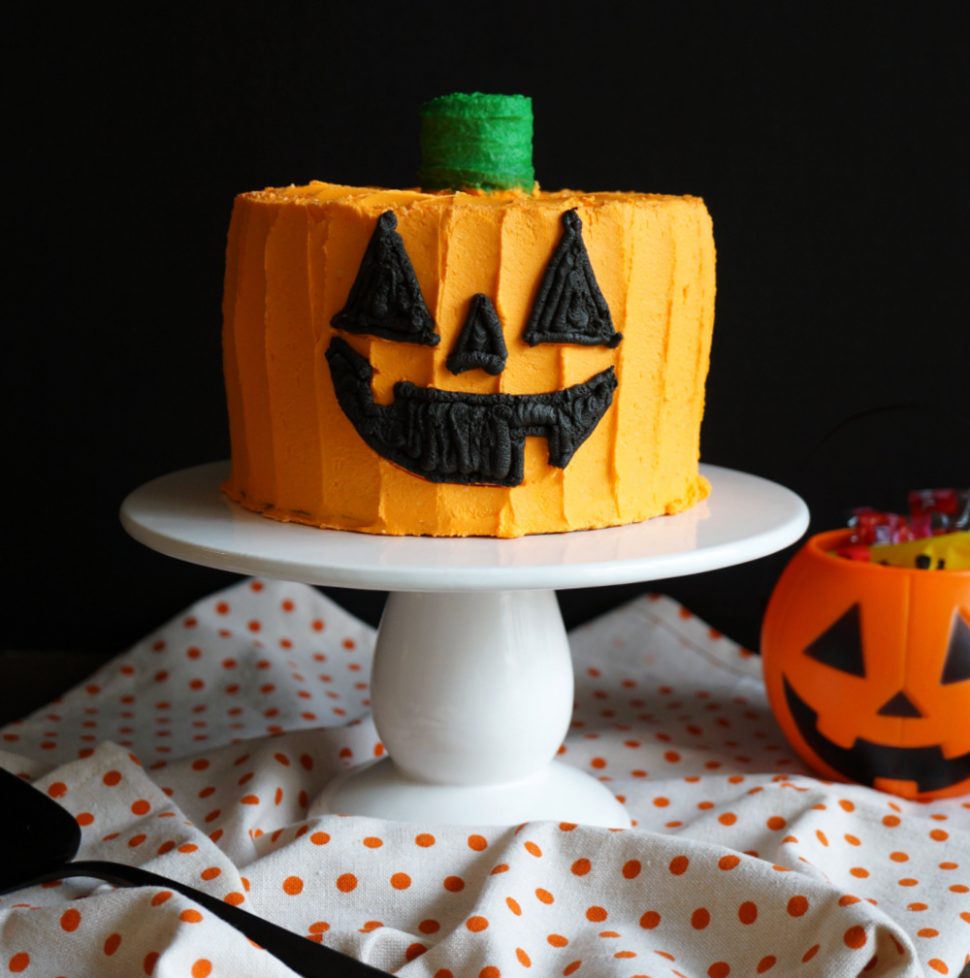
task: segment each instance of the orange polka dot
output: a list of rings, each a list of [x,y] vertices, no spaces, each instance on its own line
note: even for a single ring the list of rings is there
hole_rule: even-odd
[[[59,781],[51,784],[46,791],[51,798],[59,798],[66,794],[68,790],[67,785],[64,783]]]
[[[224,902],[234,906],[238,906],[244,902],[245,898],[243,894],[237,891],[231,891],[224,896]]]
[[[478,978],[501,978],[501,972],[496,966],[489,966],[483,967],[479,973]]]
[[[577,859],[572,865],[571,868],[572,873],[578,876],[583,876],[589,873],[591,866],[590,860],[586,858]]]
[[[92,824],[94,821],[94,816],[88,812],[83,812],[76,815],[76,821],[80,826],[85,827]]]
[[[143,970],[146,976],[150,976],[153,974],[155,966],[159,957],[159,953],[152,951],[146,955],[143,961]]]
[[[691,924],[694,929],[703,930],[709,925],[711,918],[710,912],[705,908],[701,907],[694,910],[691,917]]]
[[[887,827],[897,827],[901,821],[899,817],[895,815],[887,815],[882,818],[882,824]]]
[[[856,806],[850,801],[846,799],[840,799],[838,803],[843,810],[847,812],[853,812]]]
[[[846,946],[853,949],[860,949],[867,943],[867,937],[864,928],[858,925],[854,925],[847,930],[843,936],[843,940]]]
[[[626,862],[622,869],[622,874],[626,880],[631,880],[637,878],[641,872],[642,866],[640,860],[633,859]]]
[[[598,923],[607,920],[608,912],[602,906],[593,905],[586,909],[586,916],[589,921]]]
[[[718,868],[723,871],[728,871],[732,870],[738,866],[740,862],[740,857],[730,854],[721,857],[718,862]]]
[[[198,959],[192,964],[191,973],[192,978],[209,978],[212,972],[212,965],[210,961],[206,959]]]
[[[685,855],[678,855],[673,858],[669,864],[669,871],[674,875],[681,875],[686,872],[689,865],[689,858]]]
[[[315,845],[325,845],[331,841],[331,836],[325,832],[319,831],[310,835],[309,840]]]
[[[362,840],[364,846],[373,849],[379,848],[383,846],[383,840],[377,837],[371,837],[367,837]]]
[[[761,959],[758,964],[756,969],[758,974],[762,974],[770,970],[775,964],[777,960],[774,955],[768,955]]]
[[[730,973],[730,966],[725,962],[714,962],[708,969],[707,973],[710,978],[726,978]]]
[[[428,949],[426,945],[416,942],[409,945],[405,951],[405,960],[409,962],[424,954]]]
[[[432,834],[426,833],[420,833],[415,838],[415,845],[426,848],[435,845],[436,840]]]
[[[860,898],[851,894],[847,894],[840,897],[838,902],[840,906],[847,906],[860,902]]]
[[[863,867],[852,867],[849,871],[851,875],[857,878],[866,878],[869,876],[869,872]]]
[[[757,905],[751,901],[746,901],[738,907],[738,918],[742,924],[749,925],[757,921],[758,911]]]
[[[531,959],[525,950],[517,947],[515,951],[518,962],[527,968],[531,966]]]
[[[909,860],[909,856],[907,853],[899,851],[895,851],[890,854],[890,859],[897,862],[905,862]]]
[[[923,938],[934,938],[939,936],[939,931],[934,928],[923,928],[917,931],[917,936]]]
[[[103,945],[103,951],[106,956],[112,956],[118,949],[123,941],[121,935],[116,932],[108,936]]]
[[[409,888],[412,883],[411,877],[407,873],[401,872],[395,872],[390,878],[390,883],[392,887],[398,890],[404,890]]]
[[[418,928],[422,933],[428,935],[436,933],[440,928],[440,924],[437,920],[431,919],[425,919],[419,923]]]
[[[945,963],[939,959],[934,958],[927,961],[928,965],[940,974],[946,975],[949,974],[949,968]]]
[[[30,964],[30,957],[28,953],[24,952],[18,952],[11,957],[8,963],[8,967],[10,971],[16,973],[23,972]]]
[[[466,920],[466,926],[468,930],[476,933],[481,932],[487,929],[489,925],[488,919],[483,916],[475,915]]]
[[[473,834],[468,836],[467,840],[467,844],[469,848],[475,851],[483,851],[487,848],[488,844],[487,840],[481,834]]]
[[[718,816],[718,821],[722,824],[726,826],[734,825],[737,821],[737,817],[734,813],[726,812]]]
[[[562,948],[567,946],[569,942],[565,936],[554,933],[547,936],[547,942],[552,946],[558,948]]]
[[[444,888],[450,892],[461,892],[465,886],[465,882],[461,877],[455,876],[449,876],[444,879],[443,884]]]
[[[105,773],[102,780],[105,785],[111,787],[116,786],[122,779],[121,773],[115,770],[112,770]]]
[[[193,908],[189,908],[182,911],[179,915],[180,920],[186,923],[192,923],[192,924],[200,922],[203,918],[201,913]]]
[[[221,869],[218,867],[209,867],[202,871],[200,875],[203,880],[209,881],[216,878],[221,875]]]
[[[351,873],[346,873],[339,876],[336,881],[337,888],[342,892],[347,893],[352,891],[357,887],[358,883],[357,877]]]
[[[542,850],[537,844],[531,841],[524,842],[524,847],[533,857],[540,858],[542,855]]]
[[[550,906],[554,901],[555,899],[552,893],[543,888],[537,888],[535,891],[535,895],[539,901]]]
[[[282,888],[287,894],[292,896],[299,895],[304,890],[304,882],[299,876],[291,875],[284,880],[282,884]]]
[[[669,799],[663,796],[658,796],[653,799],[654,806],[659,807],[667,807],[670,803]]]
[[[898,881],[898,885],[906,887],[910,887],[917,886],[919,883],[918,879],[906,877],[908,878],[903,878]]]
[[[769,829],[776,831],[783,829],[787,826],[786,820],[780,816],[775,815],[768,818],[766,824]]]
[[[60,919],[60,925],[63,930],[67,932],[72,932],[76,930],[81,921],[81,914],[76,908],[70,908],[63,913]]]
[[[163,890],[151,897],[151,905],[155,907],[159,906],[172,897],[173,893],[169,890]]]
[[[641,917],[639,921],[641,927],[645,929],[655,929],[660,923],[662,918],[658,912],[651,910],[645,912]]]
[[[806,897],[797,894],[788,900],[787,909],[788,914],[794,917],[799,917],[805,914],[809,907],[809,902]]]
[[[567,965],[562,974],[567,978],[578,970],[582,964],[582,960],[576,960]],[[636,978],[641,978],[641,976],[636,976]]]
[[[851,834],[847,833],[844,836],[845,841],[849,844],[855,846],[861,846],[861,840],[857,837]]]
[[[949,837],[948,833],[945,830],[937,828],[932,830],[929,834],[930,838],[936,841],[946,841]]]
[[[520,905],[513,897],[506,897],[506,903],[510,910],[517,916],[521,916],[522,912]]]

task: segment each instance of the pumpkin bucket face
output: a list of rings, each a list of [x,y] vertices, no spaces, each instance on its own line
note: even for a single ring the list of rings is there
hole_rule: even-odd
[[[791,562],[776,587],[765,618],[762,645],[766,681],[773,710],[788,739],[803,759],[825,776],[865,784],[906,797],[924,799],[970,792],[970,572],[910,570],[851,561],[828,553],[847,539],[846,530],[813,536]]]

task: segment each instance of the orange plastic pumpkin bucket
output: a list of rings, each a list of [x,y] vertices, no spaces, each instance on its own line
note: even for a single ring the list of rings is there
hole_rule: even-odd
[[[763,666],[771,707],[789,742],[808,765],[825,777],[864,784],[908,798],[923,799],[957,795],[970,791],[970,571],[934,571],[884,566],[841,558],[831,552],[848,541],[849,530],[825,532],[810,538],[784,571],[769,602],[762,633]]]

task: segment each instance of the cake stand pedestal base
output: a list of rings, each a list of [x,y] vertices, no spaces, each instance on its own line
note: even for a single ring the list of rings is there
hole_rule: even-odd
[[[519,824],[531,820],[549,820],[610,827],[630,827],[630,819],[624,808],[606,787],[583,772],[555,760],[530,778],[513,782],[484,785],[439,785],[416,782],[401,773],[391,759],[385,759],[335,778],[315,803],[310,813],[347,812],[411,823],[501,825]]]
[[[567,637],[555,593],[550,590],[454,592],[395,592],[389,596],[378,632],[371,682],[371,698],[375,726],[391,758],[345,777],[328,792],[325,804],[333,812],[380,815],[405,821],[514,823],[532,818],[551,818],[628,828],[631,820],[610,792],[590,775],[551,762],[567,734],[573,707],[574,680]]]

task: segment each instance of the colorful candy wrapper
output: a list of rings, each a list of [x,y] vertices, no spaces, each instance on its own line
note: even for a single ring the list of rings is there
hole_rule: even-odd
[[[970,569],[970,532],[956,532],[903,543],[874,546],[869,549],[869,558],[873,563],[886,564],[891,566],[937,570],[963,570]]]

